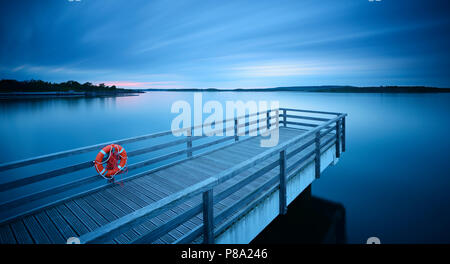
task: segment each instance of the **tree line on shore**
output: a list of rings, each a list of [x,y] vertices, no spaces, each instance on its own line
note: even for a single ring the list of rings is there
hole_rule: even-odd
[[[40,80],[33,80],[21,81],[6,79],[2,79],[0,82],[0,92],[47,92],[51,91],[56,92],[67,92],[71,91],[78,92],[133,92],[134,90],[118,88],[115,86],[108,86],[102,83],[96,85],[88,82],[81,84],[79,82],[70,80],[66,82],[56,83],[48,82]]]

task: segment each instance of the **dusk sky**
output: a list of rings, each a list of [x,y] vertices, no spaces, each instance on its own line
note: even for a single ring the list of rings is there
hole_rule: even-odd
[[[371,2],[367,0],[225,1],[206,0],[188,1],[82,0],[78,2],[66,0],[0,1],[0,79],[16,79],[20,80],[39,79],[55,82],[74,80],[81,82],[103,83],[128,88],[236,88],[319,85],[420,85],[450,87],[450,1],[400,0],[386,0]]]

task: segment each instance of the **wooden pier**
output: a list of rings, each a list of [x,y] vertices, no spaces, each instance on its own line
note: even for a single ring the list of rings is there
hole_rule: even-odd
[[[266,112],[252,114],[223,121],[223,131],[230,129],[238,133],[231,136],[214,137],[196,136],[193,132],[201,127],[183,128],[187,136],[173,137],[171,131],[114,141],[8,163],[0,164],[1,177],[0,186],[0,243],[65,243],[69,237],[78,237],[82,243],[248,243],[279,214],[286,214],[289,203],[306,188],[331,164],[336,163],[341,154],[345,150],[346,114],[305,110],[280,108]],[[123,185],[110,183],[95,173],[92,160],[98,150],[112,142],[126,147],[128,154],[128,171],[118,177],[123,181]],[[261,147],[260,141],[268,137],[260,133],[261,129],[271,131],[278,130],[280,140],[276,146],[267,148]],[[7,175],[17,170],[42,166],[46,164],[47,171],[8,180]],[[138,143],[138,147],[131,146]]]

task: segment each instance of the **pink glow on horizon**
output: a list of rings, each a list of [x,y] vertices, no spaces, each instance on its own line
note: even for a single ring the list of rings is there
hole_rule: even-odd
[[[96,84],[104,83],[105,85],[109,86],[113,86],[113,85],[119,88],[154,88],[171,89],[175,89],[184,88],[184,86],[175,81],[167,81],[145,82],[123,81],[107,81],[103,82],[96,82]]]

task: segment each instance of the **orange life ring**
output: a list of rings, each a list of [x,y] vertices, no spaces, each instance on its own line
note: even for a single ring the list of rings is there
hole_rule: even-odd
[[[95,164],[96,171],[102,176],[109,179],[113,178],[117,174],[122,171],[126,167],[127,161],[127,154],[124,148],[119,145],[115,144],[111,144],[106,146],[98,153],[94,162]],[[103,166],[103,164],[108,162],[113,155],[115,155],[115,160],[118,160],[112,164],[107,164],[113,166]],[[102,160],[107,157],[106,161]]]

